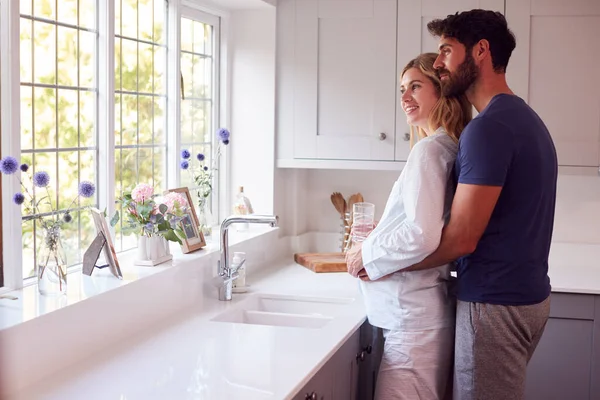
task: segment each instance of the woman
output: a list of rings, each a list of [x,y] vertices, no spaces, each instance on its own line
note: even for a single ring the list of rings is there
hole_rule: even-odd
[[[384,350],[376,387],[376,399],[436,399],[443,399],[449,389],[453,363],[455,300],[447,293],[450,278],[450,265],[428,270],[406,273],[401,270],[421,261],[436,249],[439,244],[444,223],[448,215],[454,189],[452,172],[457,152],[460,133],[471,119],[471,106],[465,97],[449,98],[441,96],[441,83],[433,67],[437,54],[425,53],[408,63],[401,75],[402,106],[413,135],[416,130],[421,138],[413,148],[402,172],[393,187],[381,219],[376,227],[361,245],[353,246],[346,255],[349,272],[362,279],[361,286],[370,323],[383,329],[385,339]]]

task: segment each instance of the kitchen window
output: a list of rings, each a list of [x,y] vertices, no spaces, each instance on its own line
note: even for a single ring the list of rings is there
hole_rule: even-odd
[[[94,197],[76,204],[72,222],[63,226],[62,238],[69,265],[78,264],[96,232],[85,206],[95,206],[108,212],[109,216],[115,211],[117,198],[140,182],[153,184],[157,193],[169,188],[189,185],[195,195],[190,179],[179,171],[180,151],[185,147],[212,157],[215,132],[219,127],[219,18],[164,0],[0,0],[0,45],[15,49],[10,55],[0,54],[3,71],[1,78],[2,98],[2,156],[15,156],[31,166],[33,172],[44,170],[50,175],[52,199],[63,210],[76,195],[78,183],[84,180],[93,182],[97,189]],[[12,195],[20,189],[17,180],[3,177],[2,198],[3,249],[23,249],[4,254],[4,285],[16,289],[34,280],[36,250],[39,246],[42,233],[30,214],[6,213],[7,209],[16,207],[12,202]],[[115,229],[115,245],[118,251],[130,249],[136,245],[134,236],[122,236],[118,225]],[[215,178],[211,202],[215,215],[218,201]],[[184,77],[184,100],[175,85],[180,76]],[[170,32],[182,33],[173,37]]]

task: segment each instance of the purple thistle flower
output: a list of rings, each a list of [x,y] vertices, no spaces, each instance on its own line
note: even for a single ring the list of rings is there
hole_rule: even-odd
[[[229,144],[229,140],[223,140],[223,142],[221,142],[225,145],[228,145]]]
[[[46,187],[47,187],[50,181],[50,177],[49,177],[48,173],[47,173],[43,171],[39,171],[41,172],[36,172],[33,176],[33,181],[34,185],[41,188]]]
[[[191,153],[186,149],[185,149],[181,151],[181,156],[182,158],[187,160],[188,159],[191,157]]]
[[[203,167],[204,171],[208,171],[208,167],[206,166]]]
[[[150,223],[148,223],[145,225],[145,229],[148,231],[152,231],[154,227],[152,223],[148,222]]]
[[[27,172],[29,170],[29,166],[26,164],[24,163],[20,165],[20,170],[23,172]]]
[[[15,173],[18,169],[19,168],[19,164],[16,158],[9,156],[8,156],[3,159],[0,160],[0,171],[4,174],[9,175]]]
[[[189,162],[186,160],[182,160],[180,164],[181,169],[186,170],[189,168]]]
[[[229,141],[230,136],[230,132],[226,129],[224,128],[222,128],[218,130],[217,134],[219,139],[224,142],[227,141]]]
[[[95,185],[92,183],[88,181],[82,181],[79,185],[79,193],[82,197],[87,198],[88,198],[92,197],[95,193]]]
[[[13,199],[13,201],[16,205],[20,205],[19,206],[23,204],[25,200],[25,196],[22,193],[18,192],[14,194]]]
[[[205,159],[205,155],[201,153],[198,153],[197,156],[196,156],[199,161],[204,161]]]
[[[68,212],[63,215],[63,221],[66,223],[70,223],[72,221],[72,217],[70,213],[69,214]]]

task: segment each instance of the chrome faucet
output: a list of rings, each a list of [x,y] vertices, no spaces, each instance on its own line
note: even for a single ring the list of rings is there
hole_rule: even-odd
[[[228,236],[228,229],[232,224],[239,223],[256,223],[269,224],[273,227],[277,227],[279,217],[270,215],[234,215],[226,218],[222,223],[220,233],[221,237],[220,246],[220,259],[218,262],[218,274],[223,280],[219,287],[219,300],[228,301],[232,299],[233,282],[238,276],[237,272],[243,262],[238,265],[230,266],[229,261]]]

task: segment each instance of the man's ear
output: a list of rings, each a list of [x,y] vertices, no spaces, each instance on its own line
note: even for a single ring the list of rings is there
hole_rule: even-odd
[[[474,59],[479,61],[486,57],[489,53],[490,49],[489,43],[486,39],[482,39],[473,46],[473,48],[472,55]]]

